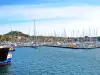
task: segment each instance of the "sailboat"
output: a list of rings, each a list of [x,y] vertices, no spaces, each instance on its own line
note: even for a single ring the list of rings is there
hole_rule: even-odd
[[[38,48],[37,40],[36,31],[35,20],[34,21],[34,41],[31,47],[32,48]]]

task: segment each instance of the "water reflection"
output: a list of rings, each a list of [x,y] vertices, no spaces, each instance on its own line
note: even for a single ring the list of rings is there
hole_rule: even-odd
[[[0,66],[0,75],[11,75],[10,70],[11,65],[6,65],[8,66]]]

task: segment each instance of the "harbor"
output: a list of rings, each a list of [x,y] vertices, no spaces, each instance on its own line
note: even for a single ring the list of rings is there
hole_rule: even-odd
[[[14,43],[9,42],[13,45],[12,46],[16,48],[17,47],[25,47],[40,46],[47,46],[52,47],[67,48],[71,48],[75,49],[73,48],[78,49],[86,49],[84,48],[89,49],[90,48],[91,49],[96,48],[100,48],[100,44],[99,37],[87,37],[89,36],[83,37],[74,38],[60,37],[51,37],[47,36],[49,37],[42,36],[42,38],[38,36],[39,38],[38,42],[36,39],[35,42],[33,38],[33,41],[27,40],[28,41],[24,40],[24,41],[22,40],[24,39],[18,40],[22,42],[12,42]]]
[[[98,75],[100,71],[99,72],[100,67],[96,65],[99,65],[100,57],[100,38],[99,36],[93,37],[88,36],[80,37],[68,37],[50,36],[37,36],[34,32],[34,35],[32,36],[25,34],[19,31],[11,31],[6,34],[2,35],[0,41],[1,41],[0,45],[1,45],[0,49],[1,49],[0,59],[2,58],[6,59],[0,61],[0,65],[3,65],[1,66],[0,67],[0,75],[4,74],[13,75],[17,74],[22,75],[32,75],[30,74],[38,75],[42,75],[40,74],[47,75],[62,75],[66,74],[71,75],[85,75]],[[5,53],[3,50],[4,49],[7,48],[6,50],[6,55],[1,55]],[[95,70],[97,71],[92,71]]]
[[[35,45],[40,46],[46,46],[53,47],[66,48],[77,48],[78,50],[78,48],[82,49],[83,47],[83,49],[88,48],[100,48],[100,42],[98,40],[92,41],[67,41],[69,40],[65,41],[64,40],[60,41],[53,41],[55,40],[51,41],[46,41],[44,43],[43,39],[41,42],[41,40],[37,42],[32,41],[34,42],[12,42],[14,43],[10,42],[9,43],[5,42],[5,44],[7,44],[11,46],[12,46],[12,48],[24,47],[28,47],[37,46]],[[50,38],[48,39],[50,40]]]
[[[12,31],[8,33],[9,34],[4,35],[0,38],[2,38],[0,41],[3,41],[0,43],[1,47],[0,49],[1,49],[2,52],[0,53],[5,55],[0,57],[1,60],[0,65],[5,65],[9,63],[9,60],[11,64],[12,54],[11,55],[11,56],[8,61],[9,53],[7,52],[11,52],[16,51],[15,48],[29,48],[38,49],[38,47],[44,47],[44,46],[48,47],[65,48],[66,50],[68,49],[79,50],[83,49],[82,50],[99,49],[100,47],[100,37],[87,37],[89,36],[81,37],[76,37],[78,38],[74,37],[69,37],[71,38],[67,37],[62,37],[46,36],[39,36],[33,35],[35,36],[30,36],[25,34],[21,32],[16,31]],[[6,53],[2,51],[3,49],[7,48],[9,49],[5,52],[7,53],[5,54],[3,53]],[[12,38],[8,37],[13,33]],[[19,34],[19,33],[21,34],[15,37],[14,35]],[[6,59],[2,61],[2,58]],[[23,36],[21,35],[23,34]],[[36,38],[38,37],[38,39]]]
[[[100,20],[100,1],[98,0],[47,0],[0,0],[0,75],[100,75]]]

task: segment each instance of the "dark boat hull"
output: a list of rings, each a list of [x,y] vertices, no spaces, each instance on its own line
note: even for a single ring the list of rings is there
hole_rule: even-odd
[[[9,50],[9,48],[0,48],[0,61],[5,61],[7,57]]]
[[[0,67],[2,65],[6,65],[11,63],[11,58],[7,58],[8,52],[9,52],[9,48],[0,48]]]
[[[11,58],[7,58],[6,61],[4,61],[0,62],[0,66],[4,66],[10,64],[11,64]]]
[[[30,48],[38,48],[38,46],[30,46]]]
[[[96,49],[94,48],[77,48],[67,47],[65,48],[74,49]]]

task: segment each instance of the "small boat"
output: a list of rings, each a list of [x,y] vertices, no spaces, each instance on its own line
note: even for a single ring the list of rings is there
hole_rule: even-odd
[[[38,48],[38,46],[30,46],[30,48]]]
[[[9,51],[15,51],[15,50],[12,46],[11,48],[10,46]]]
[[[0,66],[5,66],[3,65],[11,64],[12,55],[13,54],[9,53],[9,47],[2,46],[2,48],[0,45]]]
[[[31,48],[36,48],[40,47],[36,44],[31,44],[33,45],[29,47]]]

